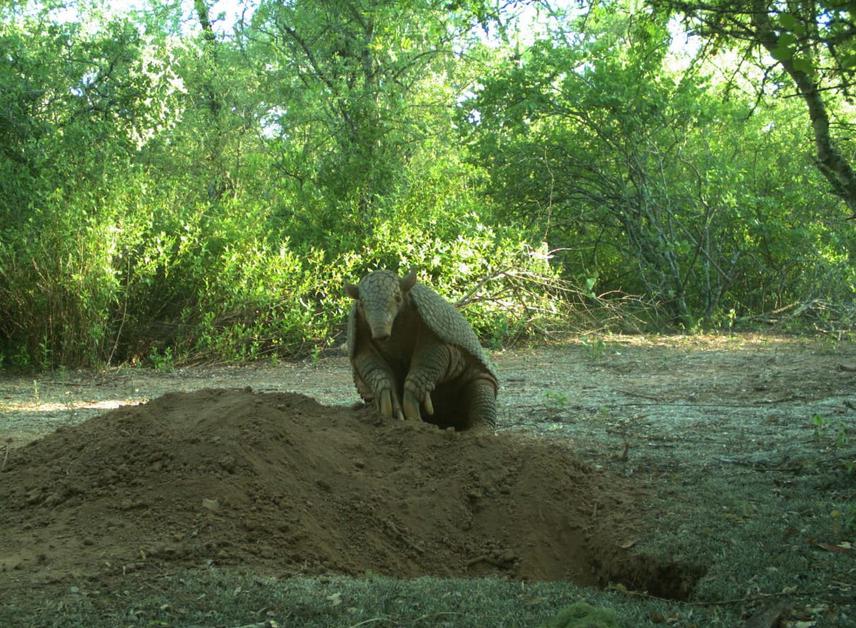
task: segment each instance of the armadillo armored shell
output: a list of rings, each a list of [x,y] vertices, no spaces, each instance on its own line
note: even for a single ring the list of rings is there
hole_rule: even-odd
[[[450,303],[428,286],[417,282],[409,291],[412,303],[417,310],[421,319],[439,339],[448,344],[460,348],[477,361],[498,385],[498,377],[495,367],[480,343],[474,331],[463,315]],[[347,334],[349,357],[353,360],[357,344],[357,304],[353,303],[349,315]],[[367,401],[373,398],[373,393],[370,388],[354,370],[354,380],[360,396]]]
[[[494,380],[499,381],[494,365],[481,345],[475,333],[467,320],[454,306],[429,287],[418,282],[410,290],[412,301],[419,313],[421,318],[434,334],[444,342],[461,348],[481,364]]]

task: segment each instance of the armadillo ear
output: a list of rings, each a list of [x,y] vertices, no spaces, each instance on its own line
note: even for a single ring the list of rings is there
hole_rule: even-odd
[[[344,286],[345,293],[351,298],[356,300],[360,298],[358,286],[346,282]]]
[[[410,290],[415,284],[417,280],[416,269],[411,269],[410,271],[404,278],[400,279],[400,288],[402,292],[406,292]]]

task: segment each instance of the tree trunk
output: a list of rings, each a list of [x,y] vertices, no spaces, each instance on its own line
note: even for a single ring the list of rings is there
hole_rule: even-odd
[[[834,193],[841,198],[854,213],[851,218],[856,218],[856,174],[846,159],[841,155],[829,133],[830,120],[816,82],[809,74],[795,66],[792,58],[778,59],[783,68],[795,83],[800,94],[807,105],[815,139],[818,168],[830,184]],[[767,6],[764,0],[753,0],[752,22],[756,30],[758,40],[772,56],[780,43],[769,18]]]

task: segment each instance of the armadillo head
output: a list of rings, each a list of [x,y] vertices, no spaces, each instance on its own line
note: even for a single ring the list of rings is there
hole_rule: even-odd
[[[416,276],[415,271],[411,271],[406,277],[399,279],[395,273],[385,270],[376,270],[363,277],[358,286],[349,283],[345,283],[345,291],[349,296],[357,301],[357,306],[361,315],[370,327],[373,339],[378,340],[386,340],[392,334],[392,327],[396,317],[405,305],[408,292],[416,282]]]

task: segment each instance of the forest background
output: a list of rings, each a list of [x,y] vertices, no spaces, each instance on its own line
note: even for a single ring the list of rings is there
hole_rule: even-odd
[[[242,360],[308,355],[340,342],[349,304],[341,285],[375,267],[418,268],[421,278],[461,305],[486,344],[497,348],[517,339],[593,327],[623,331],[724,329],[776,319],[833,333],[852,333],[856,316],[856,193],[853,84],[856,58],[852,5],[840,0],[764,2],[760,0],[605,0],[592,2],[452,0],[270,0],[223,3],[153,0],[122,6],[107,1],[19,2],[0,1],[0,365],[31,368]]]

